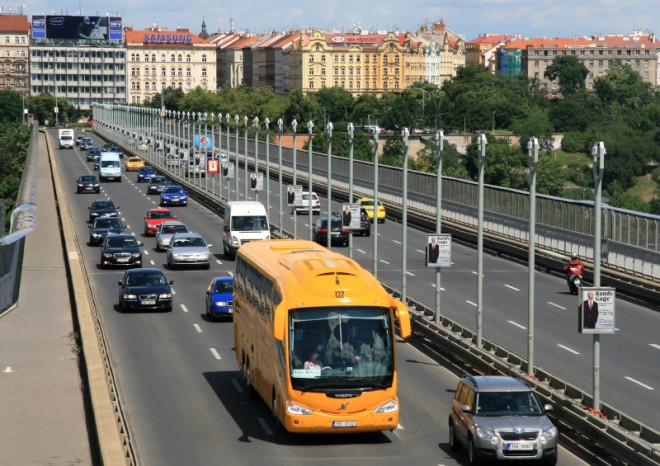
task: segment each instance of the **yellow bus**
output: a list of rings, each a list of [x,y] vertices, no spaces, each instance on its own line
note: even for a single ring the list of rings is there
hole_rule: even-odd
[[[402,338],[407,338],[411,332],[410,316],[406,306],[388,294],[376,278],[354,261],[341,254],[331,251],[311,241],[283,239],[247,243],[238,250],[234,280],[234,327],[235,351],[249,395],[256,393],[271,407],[276,425],[294,433],[340,433],[391,430],[397,428],[399,415],[395,345],[395,318]]]

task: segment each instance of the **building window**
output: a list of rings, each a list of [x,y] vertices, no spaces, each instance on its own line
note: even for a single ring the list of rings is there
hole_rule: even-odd
[[[178,76],[181,77],[183,76],[183,72],[181,67],[179,67],[178,70]]]
[[[202,54],[202,58],[201,61],[205,63],[206,61],[207,63],[207,58],[206,54]]]
[[[309,75],[314,75],[314,70],[310,68],[309,71]]]
[[[338,63],[339,59],[338,55],[335,55],[334,58],[334,62],[337,63]]]
[[[202,76],[205,77],[207,76],[207,70],[206,68],[202,68],[201,73]]]
[[[310,82],[309,87],[310,89],[314,89],[314,82],[312,82],[314,81]]]
[[[186,75],[187,77],[191,77],[192,73],[191,74],[191,70],[192,69],[188,68],[186,70]]]
[[[323,77],[326,73],[324,72],[326,71],[325,68],[322,68],[321,70],[321,74]]]
[[[175,62],[175,54],[171,54],[170,62],[171,60],[171,62]]]
[[[166,56],[163,52],[163,54],[161,54],[161,62],[165,62],[166,60]]]
[[[191,61],[191,56],[192,55],[188,54],[186,56],[186,62],[190,63]]]
[[[321,55],[321,62],[324,63],[325,63],[326,59],[326,56],[325,55]]]

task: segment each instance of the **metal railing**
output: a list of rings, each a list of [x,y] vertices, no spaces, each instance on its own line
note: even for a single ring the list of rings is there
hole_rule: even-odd
[[[25,238],[36,226],[37,170],[38,124],[34,123],[31,128],[31,138],[17,198],[16,207],[11,215],[10,228],[9,233],[0,239],[0,315],[14,306],[18,300],[20,285],[23,253],[25,244]]]

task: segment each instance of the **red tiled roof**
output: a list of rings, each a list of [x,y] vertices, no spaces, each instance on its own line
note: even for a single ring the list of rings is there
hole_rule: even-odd
[[[0,31],[5,32],[19,32],[28,33],[30,30],[30,24],[28,20],[27,16],[15,15],[0,15]]]
[[[493,34],[495,35],[484,35],[469,41],[467,44],[482,44],[480,43],[489,44],[497,44],[501,42],[505,42],[513,40],[513,36],[509,35],[499,35]]]
[[[590,42],[585,39],[577,39],[555,38],[551,39],[541,38],[535,38],[531,39],[521,39],[515,40],[507,44],[502,48],[507,49],[528,49],[526,48],[541,49],[545,48],[552,49],[566,49],[564,48],[587,46]]]

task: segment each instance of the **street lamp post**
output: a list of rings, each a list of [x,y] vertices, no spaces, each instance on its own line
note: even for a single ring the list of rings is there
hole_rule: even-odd
[[[231,165],[230,150],[230,125],[231,117],[229,113],[225,113],[226,129],[226,141],[227,159],[227,163]],[[230,200],[230,188],[231,180],[228,176],[226,180],[227,186],[227,202],[231,201]]]
[[[408,179],[408,164],[407,159],[409,132],[408,128],[404,127],[402,131],[403,145],[403,149],[402,153],[403,157],[403,194],[402,225],[403,234],[402,237],[402,278],[401,299],[405,304],[407,301],[407,245],[407,229]],[[374,204],[374,223],[377,223],[378,210],[378,206]]]
[[[349,203],[353,203],[353,162],[354,152],[353,154],[354,146],[353,148],[354,140],[354,127],[353,123],[348,123],[347,128],[348,133],[349,153]],[[352,258],[353,256],[353,234],[352,230],[349,230],[349,257]]]
[[[602,238],[601,227],[601,221],[602,211],[601,207],[602,197],[602,183],[604,171],[604,162],[606,153],[604,142],[600,141],[595,144],[592,149],[593,161],[593,174],[595,187],[594,192],[595,197],[594,214],[594,251],[593,260],[594,266],[593,281],[594,287],[601,287],[601,242]],[[600,412],[600,334],[594,332],[593,340],[593,409]]]
[[[528,276],[528,363],[527,372],[528,376],[534,376],[534,341],[535,319],[534,297],[535,293],[535,250],[536,236],[535,232],[536,212],[536,183],[539,143],[537,138],[534,137],[529,139],[527,146],[528,150],[528,159],[530,191],[529,235]]]
[[[481,133],[478,137],[477,142],[479,147],[478,158],[479,185],[478,192],[478,256],[477,299],[477,347],[481,348],[483,331],[482,327],[483,313],[483,224],[484,202],[484,167],[485,161],[487,140],[485,134]]]
[[[378,156],[379,134],[378,129],[373,132],[374,136],[374,186],[373,190],[374,194],[373,199],[374,203],[373,226],[373,269],[372,273],[377,278],[378,268],[378,221],[377,217],[379,202],[379,195],[378,191],[379,185],[379,161]],[[376,122],[376,127],[378,128],[378,122]]]
[[[292,183],[295,187],[297,180],[297,165],[296,167],[297,159],[297,152],[296,141],[297,121],[294,119],[291,124],[293,129],[293,152],[292,169],[293,167]],[[293,238],[297,238],[297,213],[295,207],[293,209]]]
[[[277,121],[278,131],[278,162],[279,191],[279,226],[280,234],[284,233],[283,232],[283,206],[282,199],[284,195],[283,184],[282,156],[282,143],[283,125],[283,121],[280,117]]]
[[[327,194],[328,200],[327,233],[327,246],[330,250],[331,246],[332,217],[332,178],[331,169],[332,165],[331,161],[332,155],[332,141],[333,123],[328,121],[326,128],[328,138],[327,161]]]
[[[259,129],[258,122],[259,124],[259,119],[256,115],[253,120],[253,123],[255,131],[255,157],[254,172],[255,176],[259,174],[258,159],[258,137]],[[255,200],[258,201],[259,199],[259,194],[258,190],[255,190]]]
[[[239,116],[236,114],[234,118],[235,124],[235,156],[236,162],[235,166],[236,168],[234,176],[235,180],[235,184],[236,200],[238,201],[239,197],[238,178],[238,170],[240,166],[239,159]]]
[[[308,132],[309,136],[308,147],[308,196],[309,230],[309,240],[311,241],[313,237],[313,204],[312,200],[313,184],[313,171],[312,167],[313,155],[312,144],[313,130],[314,124],[312,120],[309,120],[307,124]]]
[[[436,199],[436,232],[439,236],[441,234],[442,212],[442,168],[444,152],[444,135],[443,131],[436,131],[435,137],[436,147],[437,172]],[[435,303],[436,304],[435,321],[436,323],[440,323],[441,319],[441,273],[442,267],[435,267],[436,276]]]
[[[244,115],[244,186],[245,200],[248,200],[248,192],[249,187],[248,178],[248,117]]]
[[[270,173],[270,142],[269,133],[270,129],[269,126],[270,120],[266,117],[264,121],[265,131],[266,164],[265,176],[266,180],[266,209],[268,213],[270,219],[270,189],[269,185]]]

